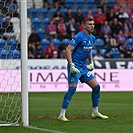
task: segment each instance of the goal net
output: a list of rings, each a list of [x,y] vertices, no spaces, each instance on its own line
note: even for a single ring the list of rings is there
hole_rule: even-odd
[[[25,9],[23,14],[21,11],[21,3],[25,8],[26,6],[26,0],[21,0],[17,1],[11,0],[1,0],[0,3],[0,13],[1,11],[0,18],[0,126],[17,125],[19,125],[24,124],[23,119],[23,113],[25,109],[23,109],[23,102],[23,93],[25,96],[26,92],[21,93],[23,88],[22,83],[22,81],[26,83],[26,82],[22,80],[23,76],[22,75],[22,68],[27,68],[22,67],[23,63],[21,56],[23,51],[24,51],[20,45],[21,43],[21,45],[25,42],[27,42],[26,37],[23,37],[24,41],[21,41],[22,37],[21,33],[22,31],[21,25],[23,26],[21,23],[21,15],[22,15],[27,12],[26,11]],[[27,50],[25,46],[26,44],[24,46],[26,51]],[[25,56],[23,60],[26,60]],[[23,30],[23,34],[24,36],[24,32]],[[29,125],[27,124],[26,124],[24,125]]]

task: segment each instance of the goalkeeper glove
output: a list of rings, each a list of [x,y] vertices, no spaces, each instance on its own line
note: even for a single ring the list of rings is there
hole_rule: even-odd
[[[74,63],[70,63],[69,66],[70,64],[70,73],[72,74],[76,74],[81,72],[75,67]]]
[[[93,60],[91,60],[89,65],[87,65],[87,67],[91,72],[94,68],[94,65]]]

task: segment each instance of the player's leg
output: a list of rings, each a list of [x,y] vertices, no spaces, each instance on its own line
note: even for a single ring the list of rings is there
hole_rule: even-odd
[[[80,80],[83,84],[84,82],[92,88],[92,117],[95,118],[99,117],[103,119],[107,119],[108,117],[109,116],[105,116],[100,113],[99,114],[98,108],[100,97],[100,86],[93,75],[92,75],[90,71],[86,68],[85,70],[84,68],[84,73],[83,74],[80,78]]]
[[[95,118],[100,117],[98,118],[106,119],[109,117],[104,115],[103,116],[100,112],[99,114],[98,108],[100,97],[100,86],[97,82],[95,78],[93,78],[93,79],[86,82],[92,89],[92,107],[93,105],[92,110],[92,117]]]
[[[72,97],[74,94],[76,90],[77,86],[77,84],[69,84],[69,88],[65,95],[64,96],[63,103],[62,101],[62,106],[59,117],[58,118],[59,120],[66,121],[70,121],[65,117],[66,111],[66,110],[68,107],[72,98]]]
[[[74,75],[70,74],[70,71],[68,67],[68,81],[69,87],[67,92],[65,93],[64,98],[62,104],[62,106],[59,117],[58,118],[58,119],[63,121],[67,121],[69,120],[65,117],[66,111],[74,94],[76,90],[78,82],[78,80],[80,76],[80,74],[76,74]]]

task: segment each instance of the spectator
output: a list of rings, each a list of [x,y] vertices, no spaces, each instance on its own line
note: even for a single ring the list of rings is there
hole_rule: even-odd
[[[103,36],[107,36],[110,34],[111,34],[111,29],[109,25],[107,20],[105,20],[101,26],[101,27],[100,31],[101,37],[102,35],[105,39],[106,37]]]
[[[3,28],[4,30],[3,33],[4,31],[3,38],[6,40],[10,38],[16,38],[16,36],[13,29],[13,24],[10,20],[10,16],[7,16],[5,21],[3,23]]]
[[[56,38],[57,38],[57,28],[56,23],[55,25],[53,19],[51,19],[50,23],[47,25],[46,30],[46,35],[49,40]]]
[[[31,33],[28,40],[28,43],[31,43],[36,42],[34,43],[39,42],[41,41],[41,40],[40,36],[37,34],[35,29],[32,29]]]
[[[69,8],[68,9],[64,16],[63,16],[65,24],[68,25],[69,23],[69,22],[74,15],[72,12],[72,10],[73,9]]]
[[[99,60],[104,59],[101,55],[100,51],[101,50],[97,49],[97,54],[92,58],[95,60]]]
[[[56,48],[55,46],[51,41],[50,44],[46,47],[45,52],[45,59],[48,59],[53,58],[53,52],[58,50]]]
[[[79,31],[82,31],[83,29],[83,25],[81,23],[79,26]]]
[[[120,59],[124,59],[124,54],[120,53]]]
[[[57,8],[59,8],[59,3],[60,5],[59,0],[53,0],[54,9],[55,8],[59,9]]]
[[[61,6],[58,4],[61,4],[62,6],[63,2],[62,3],[63,0],[58,1],[60,0],[43,0],[43,4],[44,8],[50,9],[51,8],[57,8]]]
[[[103,58],[114,58],[111,54],[110,56],[110,51],[108,49],[105,53],[105,57]]]
[[[112,35],[112,37],[116,37],[116,35],[120,32],[118,31],[122,30],[122,24],[117,20],[119,19],[115,18],[114,17],[113,22],[110,27],[111,27]]]
[[[34,55],[35,55],[35,59],[42,59],[43,57],[43,50],[40,44],[40,42],[37,42],[36,45]]]
[[[130,37],[128,38],[133,38],[133,28],[130,32]]]
[[[124,33],[126,31],[128,35],[129,36],[130,36],[130,32],[133,28],[132,24],[130,20],[131,19],[126,19],[123,25],[123,27]]]
[[[109,46],[111,50],[112,49],[117,50],[117,47],[118,45],[115,38],[110,35],[109,36],[108,48]]]
[[[101,8],[104,13],[108,10],[106,9],[110,7],[109,6],[108,0],[96,0],[97,2],[97,8]]]
[[[127,45],[126,41],[122,41],[124,42],[120,43],[118,48],[122,55],[123,53],[125,59],[126,58],[131,58],[132,57],[132,53],[133,51],[131,47],[132,46]]]
[[[129,16],[127,12],[126,13],[122,7],[120,8],[120,12],[116,14],[119,22],[121,22],[123,24],[127,18],[128,20],[129,18]]]
[[[111,8],[107,11],[106,16],[106,18],[109,23],[109,25],[111,25],[114,19],[115,17],[116,19],[116,15],[114,9],[115,8]]]
[[[93,15],[91,10],[89,9],[87,12],[87,13],[84,18],[90,18],[94,19]]]
[[[43,0],[43,7],[47,9],[48,9],[48,0]]]
[[[75,13],[74,17],[77,24],[78,25],[80,25],[82,22],[84,18],[84,14],[83,16],[82,12],[80,8],[78,8],[77,13]]]
[[[60,40],[67,38],[68,38],[67,30],[66,26],[64,22],[64,20],[65,19],[61,18],[59,20],[58,26],[57,24],[58,36]]]
[[[52,59],[57,59],[58,57],[58,53],[59,52],[55,51],[54,50]]]
[[[65,0],[57,0],[60,2],[58,4],[59,8],[65,8],[66,7]]]
[[[34,54],[35,56],[35,43],[29,43],[28,46],[28,59],[34,59],[35,58]]]
[[[71,18],[71,19],[68,26],[67,27],[68,31],[67,29],[68,34],[70,34],[70,38],[71,38],[79,31],[77,23],[75,22],[75,18]]]
[[[132,50],[131,57],[132,59],[133,57],[133,52]]]
[[[62,43],[62,45],[61,43],[59,47],[58,48],[58,58],[63,59],[67,58],[66,57],[65,55],[66,45]]]
[[[118,44],[125,42],[126,40],[125,36],[122,30],[120,30],[118,34],[116,36],[116,40]]]
[[[64,17],[63,16],[60,11],[61,10],[57,10],[53,16],[54,23],[57,24],[58,24],[60,18]]]
[[[133,27],[133,8],[130,13],[130,19]]]
[[[116,0],[114,4],[114,9],[116,14],[117,13],[119,12],[121,7],[122,7],[121,2],[120,4],[119,0]]]
[[[94,18],[96,31],[96,35],[100,35],[100,31],[102,23],[106,20],[106,17],[102,11],[102,9],[100,8],[98,8],[98,13],[95,14]]]

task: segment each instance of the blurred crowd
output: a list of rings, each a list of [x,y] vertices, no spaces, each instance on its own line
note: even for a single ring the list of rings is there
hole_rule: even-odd
[[[45,38],[49,40],[50,42],[48,46],[44,49],[42,48],[41,43],[42,38],[37,34],[36,30],[38,30],[34,27],[32,27],[32,30],[30,35],[28,39],[28,57],[31,59],[46,59],[65,58],[65,49],[67,45],[63,43],[62,44],[62,40],[67,38],[71,40],[74,35],[79,32],[83,30],[82,25],[82,20],[89,17],[93,18],[95,22],[95,30],[93,34],[97,37],[95,38],[100,38],[104,41],[104,45],[106,50],[104,56],[99,53],[101,49],[97,49],[96,48],[97,52],[94,58],[96,59],[113,58],[114,58],[113,55],[109,55],[111,50],[120,52],[120,58],[133,58],[133,44],[128,45],[127,40],[130,39],[128,38],[133,39],[133,2],[129,4],[128,0],[123,3],[120,2],[120,0],[116,0],[116,2],[111,5],[108,2],[108,0],[95,0],[95,10],[89,9],[87,7],[85,12],[84,8],[86,7],[81,8],[77,7],[75,12],[70,6],[68,9],[67,5],[64,0],[43,0],[43,7],[49,10],[52,8],[56,8],[57,10],[56,11],[50,19],[48,23],[45,27],[44,29],[45,33]],[[1,0],[0,4],[0,8],[1,12],[0,19],[6,16],[6,20],[3,24],[4,28],[0,28],[0,37],[6,39],[8,39],[8,34],[4,36],[5,31],[7,33],[13,33],[13,26],[11,22],[8,20],[12,17],[19,17],[17,2],[16,0]],[[50,41],[55,38],[60,40],[60,44],[57,48],[54,44],[54,43]],[[60,9],[64,9],[62,8],[67,8],[66,12],[65,13],[60,11]],[[3,2],[5,6],[3,8],[2,2]],[[9,6],[13,4],[13,7]],[[14,34],[12,37],[15,38]],[[6,11],[10,9],[11,7],[10,11]]]

